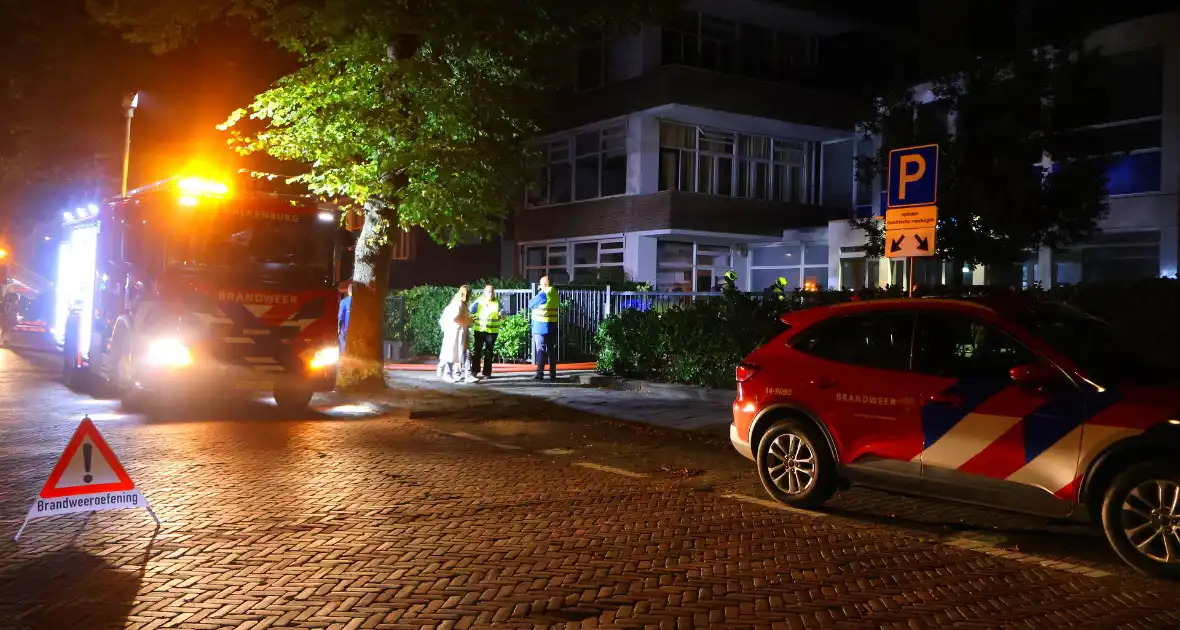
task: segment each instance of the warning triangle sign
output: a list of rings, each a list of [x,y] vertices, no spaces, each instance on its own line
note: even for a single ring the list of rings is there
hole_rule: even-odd
[[[143,508],[147,510],[159,528],[160,522],[144,496],[136,487],[113,452],[89,417],[85,417],[68,443],[14,538],[18,541],[31,519],[81,512]]]
[[[40,493],[40,498],[49,499],[110,492],[134,490],[135,485],[97,429],[92,420],[86,417],[80,424],[51,473]]]

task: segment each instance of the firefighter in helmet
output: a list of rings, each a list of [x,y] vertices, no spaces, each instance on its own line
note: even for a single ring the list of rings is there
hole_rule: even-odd
[[[788,284],[786,278],[781,276],[776,279],[775,283],[766,289],[765,293],[768,300],[780,303],[785,300],[786,294],[786,289]]]
[[[737,292],[736,282],[737,280],[737,275],[733,270],[729,270],[724,274],[723,281],[721,288],[723,293]]]

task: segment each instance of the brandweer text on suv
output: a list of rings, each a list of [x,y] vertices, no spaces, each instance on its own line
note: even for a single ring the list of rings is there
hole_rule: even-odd
[[[925,300],[872,301],[809,309],[782,317],[790,329],[754,352],[737,368],[738,394],[733,406],[732,442],[738,451],[756,462],[763,485],[777,501],[801,507],[818,507],[846,482],[1053,517],[1086,520],[1101,525],[1112,547],[1126,563],[1147,574],[1180,580],[1180,381],[1175,370],[1149,361],[1119,339],[1109,324],[1064,305],[1020,300]]]

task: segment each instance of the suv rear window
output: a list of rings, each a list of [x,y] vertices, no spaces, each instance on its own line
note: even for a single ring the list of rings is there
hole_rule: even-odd
[[[915,316],[912,311],[882,311],[840,317],[818,323],[802,333],[792,345],[794,349],[814,357],[845,364],[870,368],[903,371],[909,371]]]

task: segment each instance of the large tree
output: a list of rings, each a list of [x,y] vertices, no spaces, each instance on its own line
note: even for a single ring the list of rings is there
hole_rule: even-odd
[[[1074,46],[1058,46],[976,58],[962,71],[938,78],[930,84],[928,96],[907,90],[877,99],[875,116],[861,125],[862,132],[883,139],[878,154],[858,159],[858,178],[886,177],[890,149],[933,143],[940,145],[937,255],[967,265],[1001,265],[1019,262],[1035,249],[1066,247],[1090,235],[1107,211],[1105,174],[1120,147],[1095,142],[1080,127],[1103,120],[1101,80],[1104,61],[1096,51]],[[856,219],[852,225],[867,232],[869,255],[881,255],[884,243],[881,222],[871,219]]]
[[[553,60],[570,58],[571,47],[588,31],[610,35],[679,2],[645,3],[628,0],[506,0],[495,3],[477,0],[89,0],[91,11],[101,21],[120,28],[128,39],[165,51],[187,42],[202,25],[244,19],[261,35],[300,57],[303,66],[257,97],[248,110],[234,113],[226,123],[244,152],[263,151],[274,157],[304,163],[309,169],[296,178],[317,194],[341,200],[365,219],[355,250],[353,309],[341,385],[357,388],[383,386],[381,339],[391,231],[421,225],[439,242],[451,246],[470,237],[497,234],[508,211],[519,202],[526,179],[525,141],[535,132],[536,107],[544,102]],[[246,118],[261,122],[261,127],[249,127]]]

